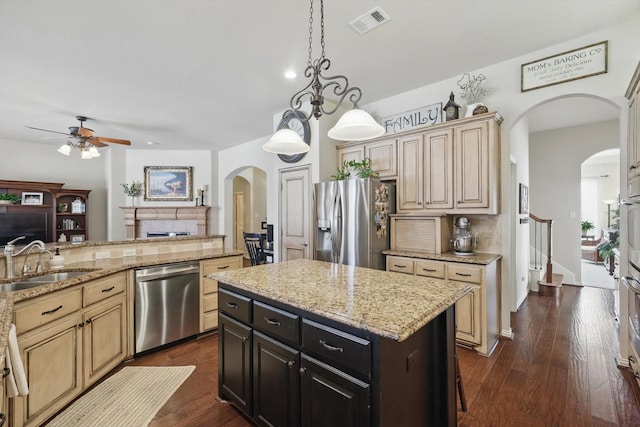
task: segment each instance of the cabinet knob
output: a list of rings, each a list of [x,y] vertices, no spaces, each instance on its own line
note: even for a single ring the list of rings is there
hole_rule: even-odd
[[[3,370],[2,378],[6,378],[11,372],[10,368],[6,367]]]
[[[287,366],[290,368],[294,367],[295,365],[295,361],[290,360],[287,362]]]
[[[82,328],[84,325],[84,323],[80,323],[79,325],[78,323],[78,328]]]
[[[91,319],[87,319],[86,322],[86,324],[89,324],[93,321]]]
[[[305,375],[306,371],[306,368],[302,367],[299,370],[300,375]]]
[[[242,341],[245,342],[250,338],[248,336],[244,336],[243,338],[242,336]]]

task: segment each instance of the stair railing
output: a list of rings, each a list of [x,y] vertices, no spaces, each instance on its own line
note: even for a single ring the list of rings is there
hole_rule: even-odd
[[[546,254],[545,283],[552,283],[553,276],[552,257],[552,225],[553,219],[544,219],[540,218],[535,215],[530,213],[529,216],[535,222],[534,237],[534,259],[536,269],[538,264],[538,254],[540,254],[540,266],[542,266],[542,249],[543,245],[546,246]],[[538,243],[541,245],[538,247]]]

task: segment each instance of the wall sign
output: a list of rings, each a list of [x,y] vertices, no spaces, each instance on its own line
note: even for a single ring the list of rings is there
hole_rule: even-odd
[[[391,134],[412,129],[419,127],[440,123],[442,122],[442,103],[436,103],[412,110],[390,116],[385,117],[380,120],[380,124],[385,128],[386,134]]]
[[[525,64],[521,65],[521,92],[523,92],[592,76],[600,74],[607,73],[607,63],[608,41],[602,42],[565,52]]]

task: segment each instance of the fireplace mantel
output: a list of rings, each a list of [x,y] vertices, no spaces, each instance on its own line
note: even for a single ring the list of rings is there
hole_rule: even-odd
[[[197,235],[208,235],[208,216],[209,206],[174,206],[152,207],[137,207],[121,207],[125,215],[124,221],[126,229],[126,235],[127,239],[132,239],[144,237],[140,235],[140,221],[150,221],[154,220],[171,221],[181,221],[188,220],[195,221],[197,228]]]

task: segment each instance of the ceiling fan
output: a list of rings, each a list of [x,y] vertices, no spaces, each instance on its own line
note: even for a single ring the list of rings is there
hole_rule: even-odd
[[[108,146],[107,143],[113,143],[125,145],[131,145],[131,141],[127,140],[95,136],[93,130],[83,126],[83,123],[88,120],[86,116],[76,116],[76,120],[80,121],[80,126],[69,126],[69,133],[55,131],[28,126],[24,126],[31,129],[65,135],[66,138],[69,138],[68,143],[84,151],[86,144],[90,144],[96,147],[103,147]]]

